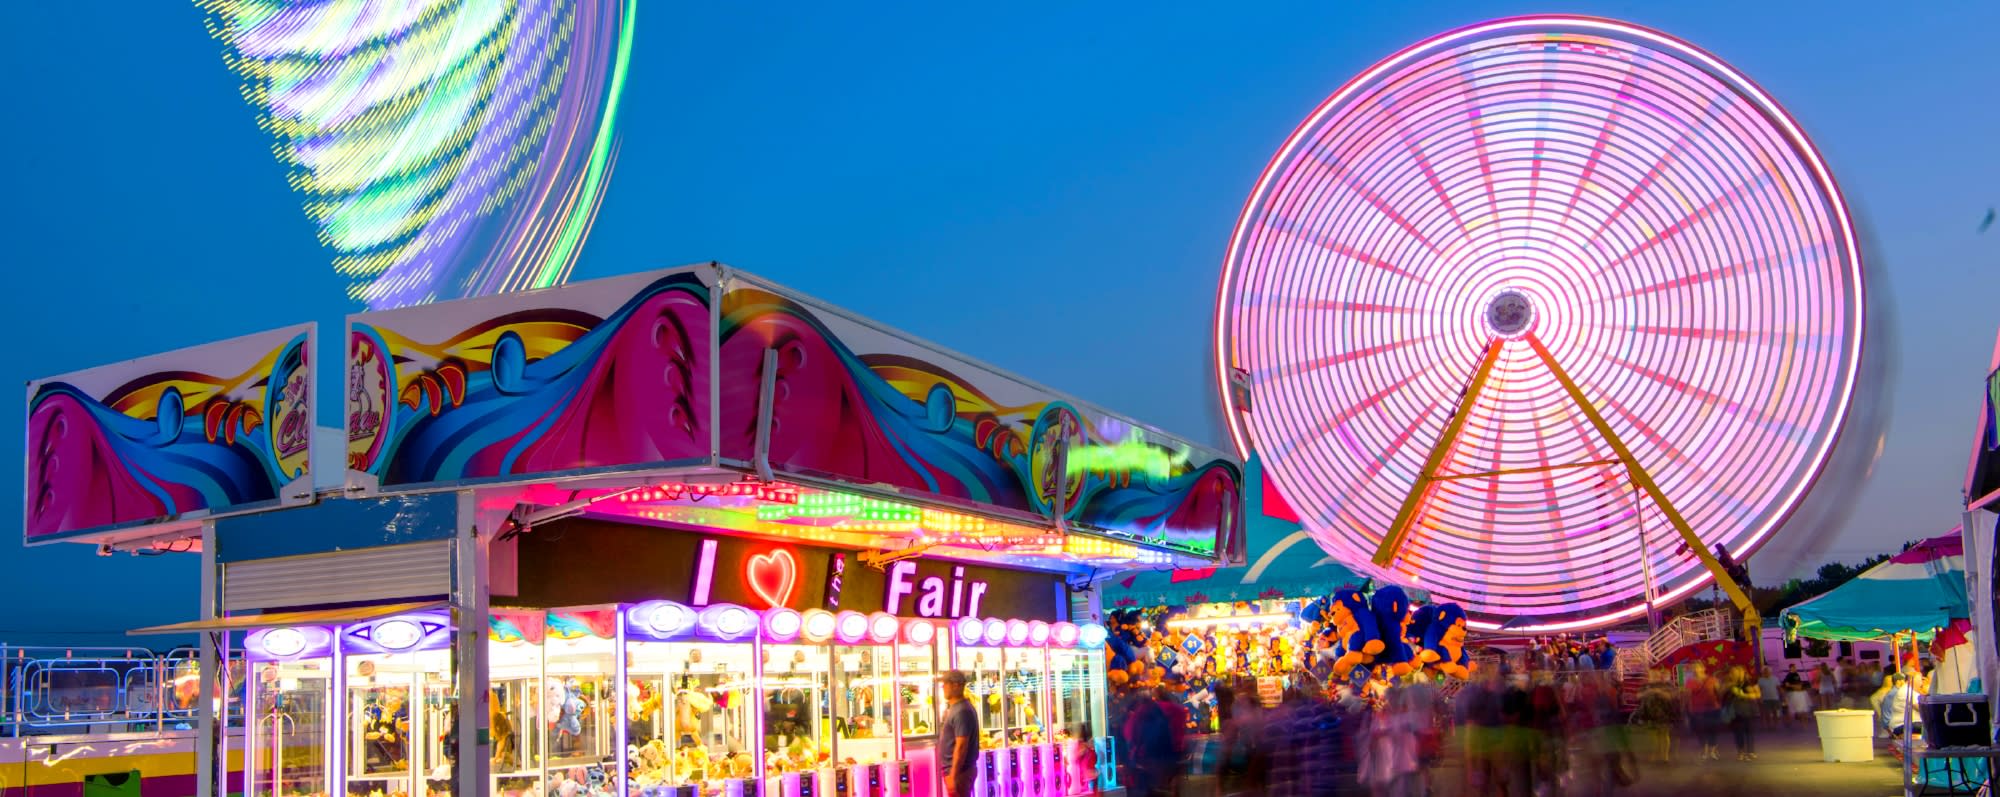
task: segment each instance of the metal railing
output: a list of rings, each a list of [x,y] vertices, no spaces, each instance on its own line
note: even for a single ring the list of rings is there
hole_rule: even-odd
[[[163,654],[141,649],[97,648],[37,648],[0,645],[0,737],[97,733],[155,732],[194,728],[201,676],[196,651],[184,648]],[[240,685],[231,689],[230,723],[240,719]],[[230,667],[229,672],[240,673],[242,668]]]
[[[1649,637],[1643,646],[1647,667],[1664,660],[1675,651],[1690,644],[1731,638],[1731,631],[1734,613],[1728,609],[1718,608],[1695,612],[1675,618]]]

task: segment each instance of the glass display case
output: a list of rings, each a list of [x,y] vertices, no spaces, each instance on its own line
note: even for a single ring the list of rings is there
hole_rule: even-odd
[[[1040,648],[1005,648],[1001,655],[1004,665],[1003,694],[1003,720],[1008,746],[1037,745],[1047,741],[1046,715],[1047,677],[1045,651]]]
[[[981,750],[996,750],[1005,746],[1006,734],[1003,687],[1005,623],[999,620],[961,622],[958,641],[953,652],[953,667],[967,674],[966,695],[973,707],[981,725]]]
[[[333,775],[329,757],[334,714],[329,703],[334,681],[333,634],[327,627],[267,628],[253,633],[245,641],[245,656],[251,673],[247,710],[245,789],[248,797],[325,797],[331,793]]]
[[[1078,629],[1069,623],[1057,623],[1053,629],[1055,645],[1048,650],[1051,696],[1050,726],[1053,730],[1056,778],[1052,786],[1055,794],[1080,795],[1095,790],[1099,740],[1106,737],[1104,658],[1101,651],[1073,649]]]
[[[764,775],[768,777],[813,771],[830,763],[832,736],[827,707],[830,661],[826,645],[794,644],[766,644],[762,649],[762,676],[760,704],[763,708]]]
[[[488,724],[492,743],[490,770],[494,797],[541,797],[544,756],[541,703],[543,677],[542,652],[546,621],[540,610],[493,609],[490,620]]]
[[[942,704],[937,688],[939,654],[943,635],[933,621],[913,619],[904,621],[901,638],[895,649],[898,726],[902,739],[901,760],[908,763],[910,772],[907,784],[898,779],[898,794],[904,797],[933,797],[938,793],[933,785],[938,778],[936,756],[937,725]]]
[[[896,759],[899,752],[896,701],[896,641],[901,626],[895,617],[883,613],[867,617],[856,614],[844,614],[836,624],[858,627],[837,629],[840,644],[833,645],[834,678],[832,696],[835,761],[848,766],[888,763]]]
[[[397,616],[363,625],[343,627],[340,643],[345,651],[341,704],[344,715],[344,793],[369,797],[418,797],[451,794],[450,776],[455,750],[447,733],[451,726],[447,701],[452,689],[449,617],[441,612]]]
[[[620,748],[617,735],[620,690],[617,679],[618,646],[616,640],[617,609],[613,608],[555,609],[546,614],[546,637],[543,647],[542,715],[544,731],[545,779],[549,791],[569,795],[609,795],[615,793]]]
[[[626,737],[630,751],[628,797],[671,793],[672,788],[693,787],[702,795],[724,795],[727,781],[754,779],[757,731],[754,642],[743,628],[724,638],[717,628],[699,629],[695,611],[679,604],[656,600],[627,609],[627,650]],[[748,609],[729,607],[743,618],[749,617]]]

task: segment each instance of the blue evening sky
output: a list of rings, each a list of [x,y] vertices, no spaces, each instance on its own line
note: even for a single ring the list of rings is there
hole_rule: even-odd
[[[2000,230],[1976,232],[1987,207],[2000,203],[1998,4],[1964,2],[1903,4],[1804,2],[1507,2],[868,4],[647,3],[640,8],[635,56],[620,121],[622,145],[608,195],[576,276],[581,279],[713,259],[734,264],[1109,407],[1198,438],[1221,442],[1207,355],[1215,284],[1228,233],[1257,172],[1302,117],[1346,78],[1410,41],[1487,17],[1552,10],[1618,16],[1692,40],[1735,64],[1775,94],[1813,135],[1865,218],[1892,284],[1898,367],[1888,441],[1851,517],[1810,530],[1760,572],[1864,556],[1951,527],[2000,311]],[[0,59],[14,120],[2,126],[5,314],[21,322],[0,376],[14,382],[307,320],[333,331],[351,307],[249,109],[192,2],[125,0],[80,21],[65,3],[22,3],[10,8]],[[194,614],[195,557],[97,558],[88,546],[54,546],[0,555],[0,641],[66,641]],[[0,450],[21,450],[20,422],[0,425]],[[0,457],[0,483],[20,485],[19,456]],[[18,489],[0,490],[0,517],[20,517]]]

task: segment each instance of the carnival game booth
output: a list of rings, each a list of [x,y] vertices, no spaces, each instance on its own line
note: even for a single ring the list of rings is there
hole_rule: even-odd
[[[1203,568],[1241,559],[1241,463],[720,266],[698,266],[495,297],[350,316],[343,349],[344,474],[339,489],[312,490],[313,328],[281,330],[37,382],[29,388],[28,542],[84,541],[116,550],[197,550],[205,562],[198,619],[146,632],[200,632],[207,652],[238,639],[250,647],[250,794],[418,795],[460,793],[930,796],[935,790],[936,673],[964,669],[993,752],[981,765],[981,790],[994,797],[1052,797],[1113,787],[1112,772],[1078,772],[1091,751],[1110,762],[1095,586],[1132,568]],[[202,795],[215,791],[219,743],[201,749]]]

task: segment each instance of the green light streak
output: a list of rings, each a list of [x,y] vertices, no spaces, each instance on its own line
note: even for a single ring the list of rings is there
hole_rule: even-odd
[[[589,160],[585,179],[579,201],[564,223],[560,238],[540,267],[536,268],[531,288],[543,288],[555,286],[566,276],[561,264],[574,264],[572,256],[594,211],[595,203],[590,200],[596,195],[608,163],[612,132],[628,68],[636,22],[637,0],[627,0],[616,59],[606,100],[607,106],[602,118]]]

